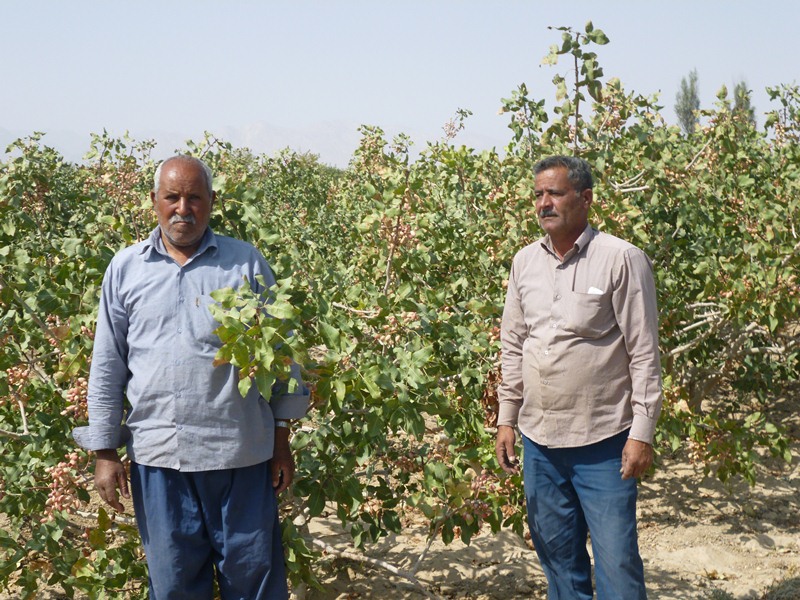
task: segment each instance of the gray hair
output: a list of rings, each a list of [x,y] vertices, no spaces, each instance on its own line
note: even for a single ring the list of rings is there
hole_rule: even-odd
[[[535,164],[533,168],[534,174],[537,175],[541,172],[556,168],[565,168],[568,172],[568,179],[577,192],[581,192],[587,189],[593,189],[593,180],[590,166],[586,160],[577,157],[556,155],[544,158]]]
[[[209,196],[213,196],[213,174],[211,169],[205,162],[198,158],[187,155],[183,155],[179,154],[168,158],[162,161],[156,169],[154,177],[154,192],[157,196],[159,190],[162,168],[170,162],[176,160],[193,164],[201,169],[205,177],[207,185]]]

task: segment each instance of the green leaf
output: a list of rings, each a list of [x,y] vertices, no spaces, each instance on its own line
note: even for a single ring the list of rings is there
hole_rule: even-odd
[[[226,287],[228,288],[223,288],[213,291],[209,294],[212,298],[218,302],[223,305],[230,303],[235,300],[237,296],[237,291],[230,287]]]
[[[317,517],[324,511],[326,500],[322,487],[316,486],[311,489],[307,502],[310,517]]]
[[[445,545],[449,545],[454,539],[454,529],[453,525],[450,521],[446,521],[442,527],[442,540]]]
[[[112,522],[106,510],[101,506],[98,510],[98,514],[97,518],[98,526],[101,531],[109,531]]]
[[[599,45],[607,45],[610,41],[603,31],[598,29],[595,29],[591,31],[587,31],[587,37],[590,41]]]
[[[330,350],[341,350],[341,333],[338,329],[323,321],[319,321],[319,328],[320,334],[325,344]]]
[[[346,385],[342,381],[338,379],[334,381],[334,385],[336,392],[336,396],[337,400],[341,403],[344,399],[346,392]]]
[[[271,303],[268,307],[269,314],[273,317],[279,319],[290,319],[294,317],[296,313],[295,309],[288,302],[276,300],[275,302]]]
[[[243,398],[247,396],[252,385],[252,381],[250,377],[246,376],[240,379],[237,386],[240,394]]]
[[[255,381],[260,394],[268,402],[270,401],[272,393],[272,388],[276,381],[276,377],[271,373],[262,368],[257,370]]]

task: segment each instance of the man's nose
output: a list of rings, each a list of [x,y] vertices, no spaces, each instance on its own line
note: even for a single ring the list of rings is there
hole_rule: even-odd
[[[552,206],[552,198],[547,192],[543,193],[537,198],[536,203],[537,208],[541,208],[548,207]]]
[[[180,198],[177,204],[176,211],[179,215],[184,216],[190,214],[190,205],[187,198]]]

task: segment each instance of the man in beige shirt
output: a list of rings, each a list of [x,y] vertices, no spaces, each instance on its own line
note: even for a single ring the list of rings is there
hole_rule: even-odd
[[[508,472],[517,472],[515,427],[522,433],[524,481],[530,532],[549,584],[548,600],[592,599],[591,562],[586,548],[587,532],[591,532],[598,600],[646,599],[642,561],[639,554],[636,530],[636,480],[653,462],[652,441],[662,402],[656,297],[651,261],[642,251],[627,242],[589,227],[588,214],[593,198],[591,168],[582,158],[554,156],[535,164],[535,210],[546,236],[521,250],[513,260],[501,330],[503,379],[499,392],[499,412],[496,451],[501,467]]]

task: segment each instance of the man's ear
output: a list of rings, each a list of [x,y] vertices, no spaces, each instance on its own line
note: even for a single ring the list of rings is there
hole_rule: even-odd
[[[211,197],[211,204],[212,208],[213,208],[216,202],[216,198],[217,196],[216,191],[212,190]]]
[[[155,208],[156,202],[156,198],[155,191],[153,190],[151,190],[150,194],[151,202],[153,206],[154,210]]]
[[[593,193],[592,189],[588,188],[581,192],[581,195],[587,207],[587,208],[592,204],[593,200]]]

